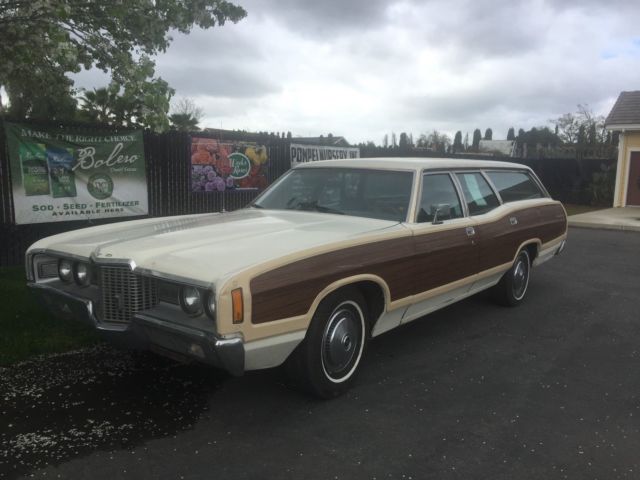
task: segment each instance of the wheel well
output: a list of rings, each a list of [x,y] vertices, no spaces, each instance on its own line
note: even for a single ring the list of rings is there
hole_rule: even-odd
[[[527,249],[529,255],[530,263],[531,264],[533,264],[533,262],[537,256],[538,252],[538,247],[537,243],[532,243],[525,245],[523,248]]]
[[[385,307],[385,297],[383,289],[379,284],[373,281],[361,281],[347,285],[342,288],[356,288],[362,295],[367,305],[369,316],[370,327],[372,328],[383,312]]]

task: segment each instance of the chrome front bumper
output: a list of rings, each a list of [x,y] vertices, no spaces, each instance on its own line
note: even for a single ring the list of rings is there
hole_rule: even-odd
[[[93,326],[105,339],[132,348],[149,349],[165,356],[182,359],[193,359],[225,370],[234,375],[243,375],[245,355],[243,339],[239,337],[225,338],[212,333],[159,319],[140,313],[135,314],[130,324],[106,324],[101,322],[95,314],[93,302],[43,284],[29,283],[29,287],[35,291],[48,310],[59,316],[80,320]]]

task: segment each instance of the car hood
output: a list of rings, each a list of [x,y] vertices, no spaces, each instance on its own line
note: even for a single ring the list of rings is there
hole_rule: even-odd
[[[122,260],[133,261],[136,267],[206,283],[217,283],[222,279],[252,266],[302,251],[355,238],[371,232],[405,228],[398,222],[313,212],[262,210],[250,208],[227,213],[154,218],[104,225],[68,232],[43,239],[32,246],[30,250],[43,249],[103,260]]]

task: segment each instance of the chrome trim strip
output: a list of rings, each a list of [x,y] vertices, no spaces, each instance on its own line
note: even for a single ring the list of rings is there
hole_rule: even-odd
[[[89,258],[73,254],[63,252],[51,249],[35,249],[28,252],[30,256],[41,254],[45,254],[58,257],[69,258],[80,261],[91,261],[99,266],[121,266],[128,265],[132,272],[139,274],[183,284],[191,285],[202,288],[214,290],[214,286],[213,282],[198,281],[188,278],[161,272],[146,268],[142,268],[138,266],[135,260],[129,259],[106,257],[100,257],[93,251]]]
[[[45,254],[58,257],[70,258],[75,260],[82,261],[86,261],[90,260],[87,257],[74,254],[67,253],[51,249],[38,248],[40,249],[34,249],[27,252],[27,255],[34,256],[40,254]]]
[[[505,203],[502,198],[498,190],[491,179],[486,171],[482,170],[480,173],[485,179],[490,187],[493,191],[497,198],[498,198],[500,205],[504,205]]]
[[[213,282],[198,281],[193,279],[188,278],[176,275],[159,272],[151,269],[136,267],[134,272],[143,275],[148,276],[162,280],[167,280],[176,283],[189,285],[198,287],[214,291],[214,286]]]
[[[135,271],[137,266],[135,261],[131,259],[121,258],[103,257],[99,257],[99,253],[92,252],[90,256],[91,261],[99,265],[109,265],[111,264],[123,266],[124,265],[128,265],[131,271]]]
[[[454,183],[460,201],[462,206],[465,218],[470,218],[470,215],[467,202],[464,196],[462,186],[458,177],[452,172],[448,172]]]
[[[417,217],[419,213],[421,205],[423,189],[424,179],[427,175],[448,175],[453,184],[456,195],[463,211],[463,218],[469,217],[466,202],[463,197],[461,187],[456,177],[451,170],[445,169],[431,170],[424,168],[420,172],[418,188],[416,190],[416,198],[417,196],[415,211],[413,214],[409,223],[416,225],[428,224],[432,224],[432,222],[418,222]],[[457,220],[458,218],[443,220],[446,222],[453,220]]]

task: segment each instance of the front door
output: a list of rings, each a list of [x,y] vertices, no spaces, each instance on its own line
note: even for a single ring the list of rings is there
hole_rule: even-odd
[[[631,152],[627,194],[627,199],[626,204],[632,206],[640,206],[640,152]]]
[[[406,312],[403,321],[409,321],[455,299],[469,289],[478,270],[479,252],[476,241],[475,222],[464,215],[463,207],[450,173],[430,173],[423,176],[422,190],[416,223],[409,226],[413,230],[415,254],[412,271],[413,275],[414,293],[417,297],[416,302]]]

